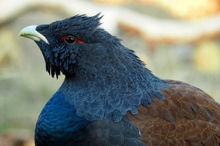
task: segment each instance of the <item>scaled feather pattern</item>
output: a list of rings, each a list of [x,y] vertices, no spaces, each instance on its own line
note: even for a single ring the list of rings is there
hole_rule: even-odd
[[[36,146],[114,146],[166,146],[170,145],[189,146],[193,145],[200,146],[219,146],[220,142],[220,105],[211,97],[203,91],[188,84],[178,81],[160,79],[144,66],[145,65],[132,51],[121,44],[119,39],[113,36],[100,27],[101,14],[90,17],[83,15],[78,15],[49,24],[27,27],[20,32],[20,35],[34,40],[39,47],[44,57],[47,71],[53,77],[58,77],[61,73],[65,75],[65,79],[62,85],[44,107],[37,121],[35,132],[35,142]]]

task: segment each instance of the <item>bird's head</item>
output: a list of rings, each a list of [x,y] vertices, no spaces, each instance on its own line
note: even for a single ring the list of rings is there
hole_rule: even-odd
[[[109,34],[103,30],[99,28],[101,16],[98,13],[97,15],[90,17],[83,15],[78,15],[59,21],[54,22],[50,24],[36,25],[28,26],[21,30],[19,35],[34,40],[37,44],[42,52],[46,63],[46,69],[54,78],[54,75],[59,76],[61,72],[66,75],[70,76],[75,74],[79,59],[82,54],[85,48],[90,48],[93,49],[98,47],[93,47],[91,48],[91,44],[97,44],[104,41],[103,40]],[[98,53],[96,50],[96,54],[102,54]],[[87,53],[88,55],[88,50]]]

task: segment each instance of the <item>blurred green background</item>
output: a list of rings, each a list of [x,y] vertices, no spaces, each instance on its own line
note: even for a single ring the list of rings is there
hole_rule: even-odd
[[[40,111],[48,100],[60,86],[64,78],[62,75],[59,79],[50,77],[46,71],[44,61],[40,51],[33,41],[18,37],[18,33],[23,27],[34,24],[48,23],[78,14],[94,15],[100,12],[105,15],[101,26],[108,30],[114,35],[122,39],[122,44],[136,51],[137,55],[146,63],[148,68],[153,71],[153,73],[162,78],[180,80],[191,84],[198,87],[208,93],[220,103],[220,24],[220,3],[216,0],[210,1],[202,0],[194,2],[189,0],[182,1],[178,1],[179,3],[171,3],[160,0],[142,0],[138,1],[132,0],[125,1],[121,0],[64,0],[60,1],[56,0],[52,1],[48,0],[0,0],[0,99],[0,146],[15,145],[24,145],[28,146],[33,145],[33,136],[35,124]],[[210,21],[214,21],[216,25],[210,27]],[[197,35],[193,36],[187,31],[198,33]],[[157,32],[162,35],[153,35]],[[173,36],[170,32],[174,31]],[[195,10],[200,8],[200,11]]]

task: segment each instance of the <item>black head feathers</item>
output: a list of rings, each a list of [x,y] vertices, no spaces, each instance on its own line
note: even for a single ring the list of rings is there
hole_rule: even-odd
[[[62,73],[67,76],[75,76],[77,72],[88,72],[93,73],[91,72],[96,70],[94,68],[98,67],[98,71],[103,64],[104,63],[110,63],[114,62],[114,55],[121,56],[124,51],[120,50],[123,48],[118,39],[99,27],[102,16],[100,14],[90,17],[83,15],[78,15],[62,20],[47,24],[35,26],[30,26],[25,28],[21,31],[20,35],[33,39],[39,47],[44,57],[46,64],[46,69],[54,78],[54,76],[58,77]]]
[[[100,18],[101,20],[102,16],[100,13],[94,16],[90,17],[89,17],[85,15],[78,15],[62,20],[54,22],[48,25],[39,25],[36,30],[39,31],[44,31],[42,30],[46,28],[51,32],[47,32],[51,35],[53,35],[53,37],[57,37],[69,34],[75,34],[73,35],[80,39],[81,39],[85,42],[89,41],[87,40],[95,31],[101,23],[100,22]]]
[[[86,45],[97,42],[102,42],[96,38],[107,38],[105,37],[94,37],[98,34],[97,31],[101,31],[107,34],[108,33],[98,27],[100,24],[100,19],[103,17],[99,14],[95,15],[96,16],[89,17],[85,15],[78,15],[62,20],[54,22],[50,24],[47,24],[35,26],[30,26],[25,28],[21,31],[20,35],[33,39],[37,44],[41,50],[45,60],[46,64],[46,69],[54,78],[55,74],[58,78],[61,72],[67,76],[74,76],[75,72],[80,54],[80,49],[82,53],[82,48],[85,48]]]

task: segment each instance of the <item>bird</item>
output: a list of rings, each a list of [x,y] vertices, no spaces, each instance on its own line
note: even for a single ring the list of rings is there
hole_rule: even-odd
[[[42,53],[45,61],[46,71],[53,77],[58,78],[62,73],[65,77],[63,83],[46,104],[42,110],[36,123],[34,138],[36,146],[220,146],[220,104],[209,95],[200,89],[189,84],[179,81],[160,78],[153,74],[139,58],[134,51],[121,44],[121,40],[109,33],[101,27],[102,14],[98,14],[91,16],[84,14],[79,14],[62,20],[58,20],[49,24],[31,25],[22,29],[19,34],[20,36],[34,40]]]

